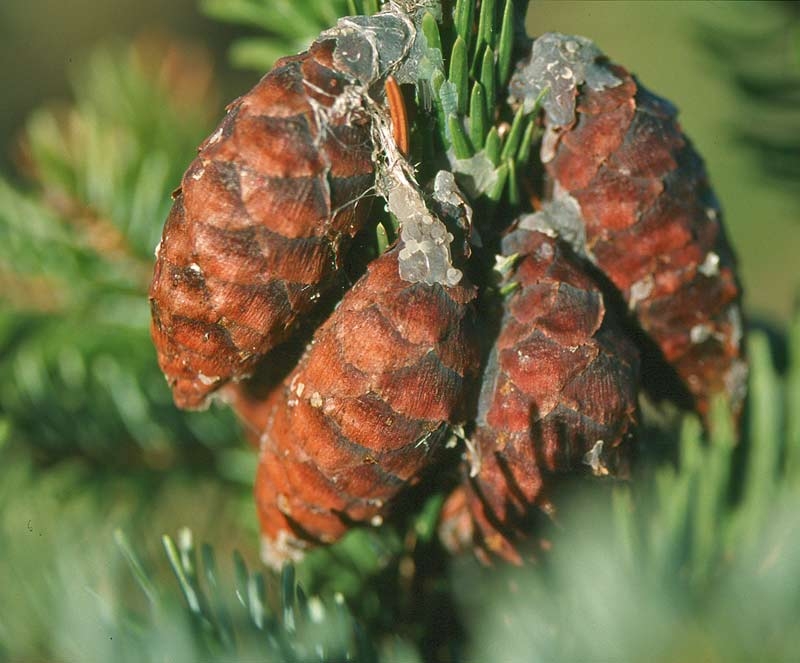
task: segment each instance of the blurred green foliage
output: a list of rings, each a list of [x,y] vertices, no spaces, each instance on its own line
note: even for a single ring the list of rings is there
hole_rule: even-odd
[[[235,90],[248,83],[248,78],[224,66],[225,47],[235,33],[228,25],[207,19],[197,8],[197,0],[109,0],[103,3],[92,0],[38,0],[31,2],[24,0],[4,0],[0,5],[0,60],[4,65],[0,70],[0,89],[4,90],[0,113],[0,173],[14,178],[15,143],[29,113],[42,104],[58,99],[68,100],[70,92],[70,78],[86,53],[100,43],[115,40],[127,42],[141,34],[168,35],[172,38],[190,39],[201,43],[213,53],[217,59],[226,97],[235,94]]]
[[[786,371],[776,369],[766,335],[751,336],[751,395],[741,437],[737,437],[724,409],[717,410],[708,440],[692,417],[677,430],[643,432],[640,463],[632,482],[570,485],[571,504],[545,536],[554,549],[536,568],[482,568],[472,559],[449,560],[436,540],[435,525],[442,496],[435,495],[403,523],[353,533],[336,546],[311,553],[303,564],[279,577],[259,572],[256,519],[250,493],[255,460],[230,416],[220,409],[183,415],[174,408],[150,344],[146,295],[154,248],[180,174],[223,105],[204,52],[152,37],[96,49],[76,63],[70,106],[37,110],[28,120],[21,151],[25,186],[0,179],[0,649],[0,660],[337,660],[438,661],[505,660],[791,660],[798,648],[800,556],[800,315],[779,336],[789,348]],[[789,317],[798,204],[785,178],[758,176],[757,159],[736,143],[736,133],[764,103],[784,97],[784,80],[737,73],[754,63],[737,49],[696,42],[697,31],[726,23],[716,37],[729,47],[750,43],[782,23],[783,5],[597,3],[536,3],[528,21],[536,32],[554,28],[590,35],[613,57],[637,70],[648,85],[684,107],[683,120],[708,160],[727,208],[755,309]],[[306,41],[351,2],[300,5],[253,0],[206,1],[205,9],[255,33],[231,51],[240,64],[265,66],[276,56]],[[459,118],[469,115],[467,145],[496,140],[479,128],[482,98],[473,84]],[[759,92],[752,109],[725,76],[778,90],[772,96]],[[265,7],[301,13],[302,20],[277,22]],[[491,87],[488,67],[475,67],[482,86]],[[450,71],[437,84],[463,85]],[[678,448],[675,463],[661,452]],[[519,146],[503,157],[513,164]]]
[[[781,2],[774,5],[768,17],[762,18],[755,30],[750,26],[710,24],[707,20],[698,25],[698,37],[715,58],[720,73],[735,84],[753,121],[741,118],[737,125],[737,132],[744,143],[753,149],[760,160],[761,172],[765,178],[783,180],[796,195],[798,191],[797,184],[800,179],[800,114],[797,110],[800,99],[800,4],[793,2]]]
[[[31,445],[51,459],[80,453],[106,465],[166,467],[179,452],[188,458],[235,441],[231,419],[218,412],[189,416],[177,411],[154,359],[148,330],[149,316],[146,294],[152,267],[152,254],[171,203],[169,193],[182,174],[185,155],[191,154],[210,126],[209,112],[214,102],[209,66],[200,53],[182,50],[157,41],[143,41],[135,45],[100,49],[88,57],[75,81],[75,106],[59,110],[41,110],[30,117],[24,144],[25,166],[33,185],[25,192],[0,181],[0,277],[3,287],[0,315],[0,410],[9,424],[9,436],[18,443]]]

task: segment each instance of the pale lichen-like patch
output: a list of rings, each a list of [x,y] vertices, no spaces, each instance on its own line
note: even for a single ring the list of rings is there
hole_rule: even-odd
[[[389,191],[387,198],[389,209],[400,221],[400,235],[402,246],[399,255],[400,278],[410,282],[424,282],[430,284],[438,283],[447,286],[455,286],[461,279],[462,275],[461,271],[453,267],[450,254],[450,247],[453,237],[443,222],[439,220],[430,213],[420,192],[412,187],[399,185]]]
[[[436,216],[450,228],[460,228],[464,233],[465,240],[461,248],[461,252],[464,258],[469,258],[472,246],[481,246],[481,241],[473,224],[473,211],[468,199],[459,187],[454,174],[449,171],[442,170],[437,173],[433,183],[433,192],[429,200],[432,209]]]
[[[364,16],[353,16],[340,19],[335,27],[322,33],[322,38],[330,38],[336,41],[333,57],[337,69],[347,73],[363,85],[369,85],[387,73],[405,57],[409,51],[415,32],[413,24],[408,17],[393,11],[385,11],[370,17]]]
[[[638,306],[639,302],[646,300],[650,296],[654,289],[655,285],[655,281],[652,274],[648,274],[647,276],[633,283],[630,290],[628,305],[630,310],[634,310]]]
[[[447,154],[452,170],[460,175],[460,180],[469,195],[476,198],[493,189],[497,183],[499,176],[496,167],[483,150],[466,159],[457,159],[454,151],[451,147]]]
[[[302,560],[308,547],[307,543],[296,537],[286,530],[281,530],[275,540],[266,537],[262,537],[261,542],[261,558],[264,563],[271,568],[278,570],[282,568],[283,564],[287,562],[298,562]]]
[[[441,13],[440,3],[434,0],[394,0],[382,12],[370,17],[349,17],[340,20],[334,28],[325,32],[322,36],[335,40],[334,59],[337,67],[351,76],[355,82],[348,93],[340,95],[346,107],[345,112],[353,110],[362,102],[372,120],[374,148],[373,159],[376,165],[376,191],[386,199],[388,208],[400,224],[400,238],[399,271],[405,281],[455,286],[463,275],[452,264],[450,247],[453,237],[446,225],[431,212],[415,176],[414,169],[395,144],[390,120],[385,109],[369,95],[372,86],[391,73],[398,83],[418,83],[420,63],[433,63],[441,54],[429,48],[419,27],[424,12]],[[454,181],[448,192],[445,178],[439,184],[440,194],[452,198],[457,190]]]
[[[592,259],[586,244],[585,224],[582,217],[580,205],[577,200],[565,192],[561,197],[549,202],[545,203],[540,211],[521,217],[518,223],[519,228],[532,231],[537,231],[554,238],[559,238],[570,245],[577,254]]]
[[[592,449],[583,456],[583,463],[591,468],[594,475],[597,476],[605,476],[609,475],[609,470],[604,463],[602,454],[603,454],[604,440],[597,440]]]
[[[212,385],[220,381],[220,377],[216,376],[208,376],[202,373],[198,373],[198,379],[203,385],[208,386]]]
[[[736,407],[740,406],[744,401],[747,394],[747,385],[749,373],[749,369],[747,363],[740,359],[735,359],[724,376],[724,381],[727,392],[730,394],[731,403]]]
[[[509,87],[511,101],[522,105],[524,112],[531,112],[540,96],[544,93],[541,103],[551,123],[562,126],[570,125],[575,120],[575,100],[578,86],[585,83],[594,91],[617,86],[622,83],[602,62],[603,54],[592,41],[584,37],[552,33],[545,33],[534,41],[530,58],[522,63],[512,78]]]
[[[690,339],[693,344],[700,344],[711,338],[713,331],[709,324],[696,324],[690,330]]]
[[[462,224],[466,229],[472,225],[472,209],[467,200],[459,188],[455,180],[455,175],[451,172],[442,170],[437,173],[434,179],[433,190],[433,199],[442,206],[452,209],[451,217],[460,217]]]
[[[738,304],[734,303],[727,308],[726,315],[727,318],[732,330],[730,337],[731,342],[737,350],[741,348],[744,336],[744,328],[741,310]]]
[[[334,27],[322,33],[321,39],[334,39],[336,43],[333,56],[334,62],[339,70],[347,73],[362,85],[369,86],[392,72],[398,83],[416,83],[421,62],[438,60],[431,52],[419,27],[425,12],[430,12],[436,17],[441,17],[441,3],[437,0],[393,0],[380,12],[371,16],[350,16],[340,19]]]
[[[719,274],[720,256],[711,250],[705,257],[704,261],[698,268],[698,272],[707,277],[714,277]]]

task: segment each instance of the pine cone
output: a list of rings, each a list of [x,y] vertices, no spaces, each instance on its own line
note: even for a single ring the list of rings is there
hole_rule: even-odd
[[[324,290],[333,284],[348,242],[363,225],[370,205],[362,199],[374,180],[370,119],[356,108],[335,105],[349,80],[333,63],[334,40],[320,39],[304,54],[283,59],[249,92],[231,104],[223,122],[199,148],[199,154],[183,177],[159,245],[151,290],[152,330],[160,364],[172,388],[176,404],[183,408],[203,408],[209,395],[227,382],[249,376],[258,360],[289,335],[296,320],[311,309]]]
[[[473,308],[475,288],[463,282],[453,287],[404,282],[398,274],[398,246],[371,263],[366,275],[354,285],[327,321],[320,327],[300,363],[271,398],[271,412],[261,443],[261,455],[256,484],[256,498],[264,538],[263,559],[273,567],[298,556],[311,545],[331,542],[341,537],[354,522],[378,523],[389,513],[393,500],[404,487],[415,484],[436,457],[449,425],[464,421],[468,416],[468,393],[480,366]]]
[[[548,486],[561,474],[590,468],[597,474],[616,473],[626,465],[636,414],[639,371],[638,351],[612,319],[600,289],[565,245],[539,232],[533,232],[520,228],[503,240],[505,255],[519,253],[522,257],[511,279],[520,285],[507,301],[500,332],[484,373],[475,434],[472,439],[464,483],[447,506],[441,531],[444,542],[457,550],[464,547],[465,538],[472,538],[479,549],[517,563],[522,560],[515,545],[526,536],[528,523],[540,508],[549,508]],[[472,518],[463,517],[465,508]]]
[[[460,484],[446,505],[440,535],[451,550],[473,547],[487,562],[494,555],[519,564],[535,517],[552,513],[553,491],[562,476],[590,470],[598,475],[625,473],[635,421],[641,359],[656,345],[664,368],[681,377],[703,414],[713,393],[725,392],[741,403],[746,369],[741,350],[740,288],[702,162],[680,130],[673,107],[642,89],[624,69],[608,65],[588,39],[551,34],[536,40],[530,62],[522,64],[510,88],[526,107],[548,89],[542,159],[552,189],[543,210],[523,218],[501,244],[506,258],[520,257],[509,280],[519,287],[505,302],[500,331],[485,365],[476,419],[472,395],[482,364],[474,288],[452,261],[475,273],[482,261],[469,265],[472,209],[450,172],[437,173],[430,196],[424,195],[405,153],[405,116],[399,92],[390,86],[394,137],[378,91],[389,74],[415,84],[423,41],[416,40],[419,5],[392,4],[377,16],[346,18],[299,56],[284,59],[250,92],[233,104],[184,176],[159,247],[151,292],[152,334],[178,406],[199,409],[218,390],[243,420],[261,449],[255,489],[266,563],[276,567],[317,544],[337,541],[354,523],[382,523],[405,491],[433,468],[451,425],[474,422]],[[276,344],[305,349],[292,330],[336,279],[350,240],[365,223],[369,205],[360,203],[375,184],[374,160],[380,173],[377,189],[400,224],[399,244],[375,260],[316,333],[300,359],[290,351],[266,357],[268,380],[247,379]],[[485,256],[504,224],[502,217],[475,249]],[[637,322],[615,320],[627,305]],[[487,330],[498,320],[485,310]]]
[[[727,394],[738,411],[746,390],[746,365],[743,359],[741,297],[733,253],[724,235],[721,212],[710,186],[703,162],[679,126],[675,107],[645,89],[623,67],[608,65],[588,39],[551,34],[543,36],[539,52],[557,63],[548,70],[560,83],[557,105],[546,107],[546,132],[541,153],[556,201],[575,200],[585,225],[582,249],[619,290],[645,333],[650,336],[691,393],[696,409],[705,416],[714,393]],[[512,97],[525,87],[525,68],[535,66],[533,54],[530,62],[522,65],[512,86]],[[666,379],[662,372],[655,380]]]

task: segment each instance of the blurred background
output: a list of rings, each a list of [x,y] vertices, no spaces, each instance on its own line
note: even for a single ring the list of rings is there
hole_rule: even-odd
[[[231,40],[243,32],[223,23],[211,20],[201,12],[197,0],[176,0],[166,3],[155,0],[115,0],[99,3],[88,0],[76,0],[66,3],[55,0],[7,0],[0,5],[0,59],[5,65],[0,72],[0,82],[6,91],[0,110],[0,163],[6,177],[14,173],[13,158],[16,142],[30,112],[43,103],[66,102],[70,99],[70,79],[89,51],[98,45],[131,40],[144,35],[155,35],[165,38],[190,40],[208,50],[214,61],[220,80],[234,95],[243,92],[256,76],[237,76],[237,71],[227,66],[225,51]]]
[[[234,629],[211,595],[190,608],[200,574],[206,588],[236,586],[229,603],[242,605],[259,632],[280,623],[280,639],[297,637],[283,586],[242,568],[258,569],[257,523],[251,495],[255,458],[230,414],[220,409],[186,415],[175,410],[149,341],[146,295],[155,247],[180,175],[231,99],[248,90],[278,54],[293,52],[348,5],[347,0],[70,0],[3,0],[0,4],[0,409],[0,660],[205,660],[218,654]],[[800,479],[800,327],[791,325],[800,279],[800,2],[581,2],[533,0],[526,20],[530,34],[553,31],[586,35],[651,89],[679,106],[682,125],[707,162],[741,266],[749,319],[770,335],[752,337],[753,391],[743,444],[720,417],[716,445],[705,446],[696,421],[687,419],[680,430],[652,433],[681,448],[681,461],[652,471],[654,479],[623,488],[606,507],[576,500],[576,535],[561,545],[571,553],[531,575],[489,574],[467,559],[449,564],[434,539],[435,501],[406,529],[356,533],[335,549],[310,556],[296,574],[308,593],[342,597],[371,635],[378,633],[383,660],[486,660],[502,646],[520,660],[537,650],[544,660],[603,658],[729,660],[733,657],[782,660],[800,644],[787,636],[800,608],[800,532],[796,516]],[[263,654],[264,642],[236,632],[241,657]],[[163,552],[162,533],[174,537],[172,568],[182,569],[178,583]],[[212,542],[220,573],[213,571],[211,547],[194,557],[202,541]],[[348,631],[360,647],[359,629]]]

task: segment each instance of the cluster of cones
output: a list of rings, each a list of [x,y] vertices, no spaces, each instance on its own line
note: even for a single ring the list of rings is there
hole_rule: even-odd
[[[437,464],[455,426],[465,429],[462,480],[444,507],[441,534],[447,547],[520,563],[532,513],[552,510],[549,487],[566,473],[620,474],[628,464],[638,416],[637,398],[643,388],[656,392],[668,372],[680,386],[682,399],[704,416],[714,395],[725,394],[740,409],[745,385],[740,298],[734,263],[701,159],[681,131],[671,105],[648,92],[625,69],[598,61],[617,82],[610,86],[575,85],[573,119],[556,124],[544,113],[542,154],[520,178],[546,182],[546,203],[537,213],[520,217],[502,232],[503,284],[471,283],[465,275],[457,285],[404,281],[397,266],[402,240],[374,259],[319,326],[297,362],[264,394],[254,395],[247,383],[260,364],[277,363],[283,344],[334,288],[355,235],[370,222],[369,194],[375,182],[373,110],[340,103],[355,82],[335,61],[336,40],[323,35],[306,53],[281,60],[251,91],[235,102],[185,174],[159,246],[151,291],[152,329],[160,363],[179,407],[200,408],[216,393],[237,410],[259,445],[260,461],[255,490],[264,543],[264,560],[274,566],[299,557],[310,547],[335,541],[356,524],[381,524],[401,497]],[[493,293],[503,312],[490,322],[477,302]]]

